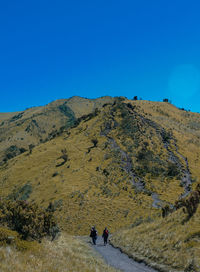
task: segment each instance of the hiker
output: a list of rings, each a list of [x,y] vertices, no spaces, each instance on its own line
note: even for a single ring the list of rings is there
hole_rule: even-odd
[[[96,245],[97,236],[97,232],[95,228],[96,227],[92,227],[91,231],[90,236],[92,239],[94,245]]]
[[[106,226],[103,232],[102,237],[104,240],[104,246],[106,246],[108,240],[109,232],[107,228]]]

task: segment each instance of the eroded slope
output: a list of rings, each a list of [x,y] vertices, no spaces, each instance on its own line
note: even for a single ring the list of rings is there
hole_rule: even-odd
[[[177,124],[182,122],[181,116],[183,112],[166,103],[157,103],[138,101],[123,101],[119,99],[112,103],[107,103],[92,114],[87,115],[75,122],[74,127],[63,131],[62,134],[34,148],[31,153],[27,151],[1,166],[1,195],[5,197],[24,199],[35,202],[46,207],[51,201],[57,210],[57,214],[62,228],[73,234],[84,234],[88,233],[90,226],[95,224],[101,230],[102,226],[106,225],[113,231],[138,221],[150,222],[161,215],[160,207],[166,204],[173,205],[177,198],[190,192],[193,180],[197,179],[196,163],[190,153],[185,145],[185,139],[193,141],[193,134],[198,140],[198,131],[190,129],[190,133],[183,132]],[[169,112],[171,108],[176,122],[174,127],[170,120],[172,116],[161,118],[164,114],[157,111]],[[189,180],[189,184],[186,181],[185,174]],[[194,114],[197,122],[199,117]],[[196,147],[194,142],[192,148]]]

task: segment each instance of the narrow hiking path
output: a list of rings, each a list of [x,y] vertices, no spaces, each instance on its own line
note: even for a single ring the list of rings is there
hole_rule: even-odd
[[[125,254],[120,251],[120,249],[116,248],[115,248],[109,244],[105,246],[104,246],[102,237],[98,237],[96,245],[92,245],[92,248],[95,250],[103,257],[107,264],[121,271],[126,272],[156,272],[158,271],[150,267],[143,263],[139,263],[130,258]]]
[[[145,183],[141,178],[137,177],[138,181],[136,183],[136,176],[133,170],[133,165],[131,157],[125,151],[121,149],[113,138],[109,137],[108,138],[109,143],[110,141],[111,147],[112,149],[117,150],[119,151],[121,158],[121,162],[120,167],[127,173],[128,173],[131,179],[130,181],[136,189],[140,192],[146,193],[151,195],[153,201],[152,206],[155,208],[161,208],[162,206],[162,202],[159,198],[159,195],[155,192],[148,190],[145,187]]]

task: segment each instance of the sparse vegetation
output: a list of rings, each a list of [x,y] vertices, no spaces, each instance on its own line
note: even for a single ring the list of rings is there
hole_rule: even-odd
[[[197,210],[198,206],[200,202],[200,184],[199,183],[196,187],[196,190],[192,192],[191,193],[189,196],[176,201],[174,207],[171,207],[170,209],[169,205],[166,205],[166,206],[162,208],[162,216],[163,218],[170,214],[178,209],[183,208],[183,212],[187,214],[187,218],[183,221],[188,221],[195,213]]]
[[[4,152],[10,146],[15,145],[28,150],[31,143],[35,144],[34,151],[20,153],[0,167],[2,196],[14,200],[26,199],[31,204],[36,203],[42,210],[48,207],[47,213],[51,213],[54,209],[62,229],[73,235],[80,235],[87,234],[91,225],[95,224],[100,233],[103,225],[107,225],[111,232],[127,228],[121,236],[116,233],[115,243],[125,248],[120,239],[128,243],[127,250],[133,252],[137,251],[140,255],[149,257],[152,262],[164,263],[170,267],[173,261],[180,270],[196,267],[200,264],[196,250],[199,246],[198,236],[199,216],[199,206],[188,199],[190,204],[171,213],[170,210],[178,199],[185,193],[184,174],[199,183],[200,144],[199,129],[200,118],[198,114],[181,111],[169,103],[127,100],[126,98],[111,100],[103,99],[101,103],[87,100],[88,105],[83,103],[83,107],[72,99],[66,104],[73,112],[76,119],[71,127],[66,127],[68,117],[64,114],[65,108],[59,109],[63,102],[59,101],[52,105],[46,107],[45,112],[40,108],[30,109],[28,114],[26,110],[20,120],[12,122],[12,130],[7,119],[1,127],[6,130],[6,145],[3,136],[1,144],[5,144]],[[31,118],[36,121],[40,129],[29,132],[25,131]],[[157,200],[161,206],[168,205],[168,216],[161,217],[162,211],[155,204]],[[195,182],[190,183],[191,191],[195,190]],[[158,199],[153,199],[153,192],[158,195]],[[17,143],[16,136],[20,140],[21,146]],[[194,252],[194,259],[189,251]],[[190,213],[190,220],[186,219]]]
[[[14,157],[23,153],[27,150],[26,149],[22,147],[17,147],[16,145],[12,145],[6,149],[4,155],[3,161],[6,162],[10,159],[14,158]]]

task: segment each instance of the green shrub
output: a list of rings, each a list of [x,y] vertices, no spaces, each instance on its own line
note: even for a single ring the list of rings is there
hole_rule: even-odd
[[[50,210],[45,210],[39,207],[35,204],[31,204],[25,201],[19,200],[14,201],[10,200],[0,200],[0,223],[5,225],[6,224],[10,229],[18,232],[24,240],[28,239],[39,240],[45,236],[50,236],[54,239],[59,230],[56,223],[53,212],[49,211]]]
[[[16,145],[12,145],[6,149],[4,153],[4,156],[3,161],[6,162],[11,159],[21,154],[22,152],[23,154],[26,150],[27,149],[17,147]]]
[[[179,170],[176,164],[172,163],[168,163],[167,176],[172,177],[174,177],[180,174]]]
[[[9,245],[16,247],[18,250],[23,251],[31,250],[31,252],[36,251],[34,250],[38,251],[39,247],[39,245],[36,241],[32,242],[23,240],[20,239],[20,235],[15,231],[10,230],[4,227],[0,227],[0,246],[4,246]]]
[[[10,244],[10,243],[18,238],[18,233],[14,231],[12,231],[4,227],[0,227],[0,243],[1,247],[3,245]]]

